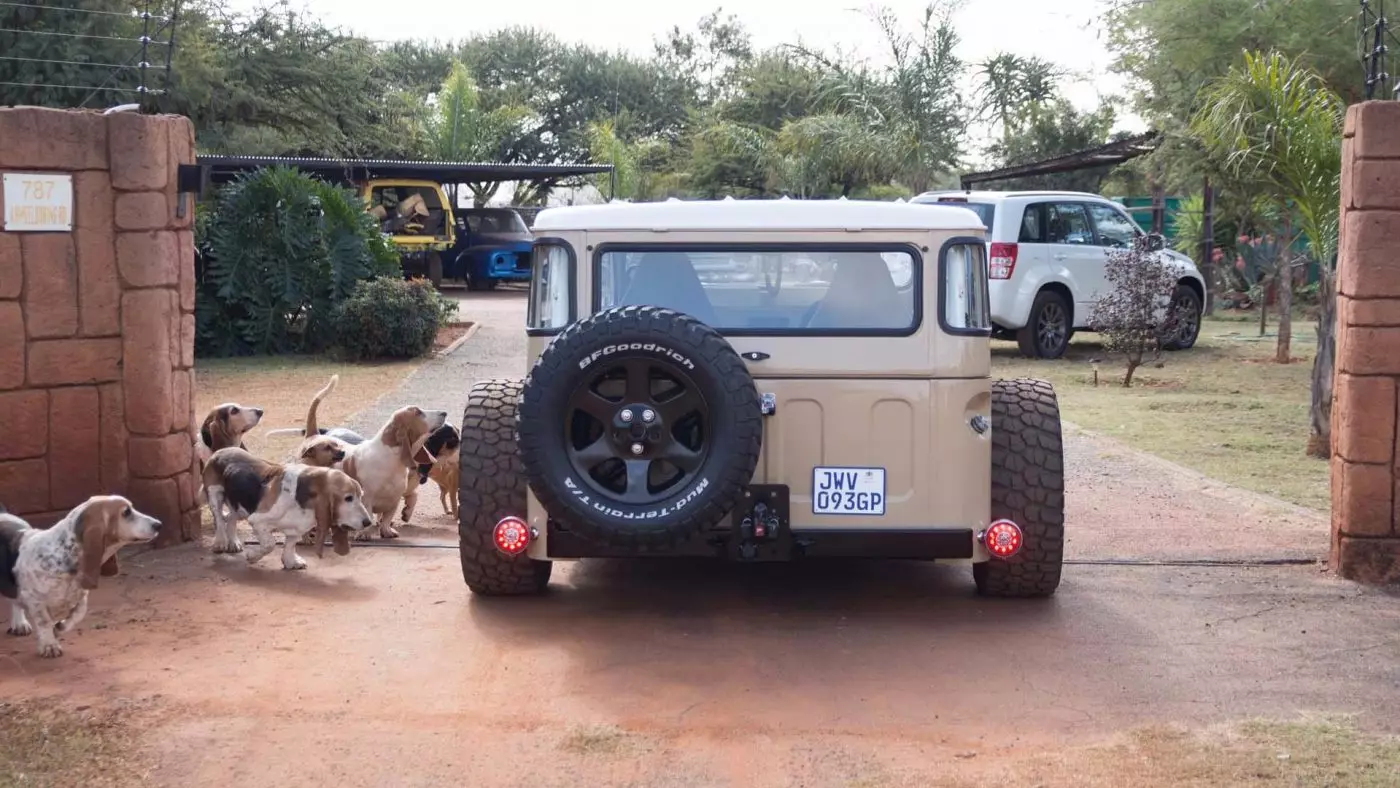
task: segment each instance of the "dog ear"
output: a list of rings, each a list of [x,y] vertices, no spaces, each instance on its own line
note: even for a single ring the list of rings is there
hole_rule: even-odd
[[[206,419],[202,428],[201,433],[212,452],[220,449],[238,445],[229,431],[227,412],[221,407],[213,410]]]
[[[89,504],[79,517],[76,530],[80,530],[79,537],[82,550],[78,570],[81,587],[89,590],[97,588],[99,576],[108,574],[102,570],[110,562],[115,570],[115,561],[104,561],[104,554],[107,547],[114,539],[113,531],[116,526],[109,507],[95,502]]]
[[[342,556],[347,555],[350,550],[350,542],[348,532],[342,528],[337,527],[332,529],[333,548],[335,553]]]
[[[323,487],[317,494],[315,507],[316,525],[313,531],[315,535],[317,558],[323,557],[325,539],[327,535],[333,535],[337,531],[334,513],[335,497],[329,487]]]

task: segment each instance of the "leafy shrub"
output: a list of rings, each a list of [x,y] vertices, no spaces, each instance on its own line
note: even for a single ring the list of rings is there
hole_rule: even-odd
[[[291,168],[273,167],[246,173],[222,189],[203,223],[197,224],[200,278],[196,309],[198,353],[215,356],[320,352],[334,343],[334,311],[361,281],[379,276],[402,277],[397,253],[381,234],[359,197],[353,192],[310,177]]]
[[[431,347],[440,327],[452,319],[458,309],[455,301],[444,297],[429,283],[420,279],[406,281],[401,278],[381,278],[359,283],[351,296],[336,309],[335,327],[338,348],[350,359],[392,358],[412,358],[426,353]]]
[[[1176,322],[1176,315],[1165,314],[1176,286],[1176,275],[1160,262],[1156,253],[1148,251],[1141,242],[1128,249],[1108,251],[1105,273],[1112,289],[1095,304],[1093,322],[1104,341],[1105,350],[1124,355],[1127,367],[1123,385],[1130,388],[1135,370],[1142,364],[1147,353],[1159,353]]]

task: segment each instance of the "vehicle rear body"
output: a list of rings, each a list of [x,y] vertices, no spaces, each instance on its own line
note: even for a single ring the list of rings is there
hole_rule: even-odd
[[[1036,295],[1047,288],[1063,293],[1071,305],[1072,327],[1077,330],[1092,330],[1094,304],[1111,288],[1105,272],[1110,251],[1126,249],[1145,235],[1122,206],[1102,196],[1086,193],[1043,191],[1011,192],[979,191],[928,192],[912,199],[915,204],[962,205],[978,213],[988,228],[989,294],[993,324],[1000,330],[1014,331],[1027,325]],[[1189,258],[1169,250],[1158,252],[1164,264],[1177,268],[1180,281],[1192,283],[1203,298],[1205,292],[1204,281]]]
[[[756,496],[783,487],[792,536],[806,555],[987,560],[975,536],[989,524],[990,432],[969,426],[989,416],[990,364],[985,298],[984,227],[972,211],[948,211],[902,226],[798,226],[787,229],[770,215],[763,225],[689,227],[659,206],[643,226],[608,226],[573,215],[542,213],[537,223],[529,328],[529,356],[536,359],[563,326],[604,309],[624,304],[649,304],[678,309],[717,329],[742,357],[764,401],[762,448],[752,482]],[[527,520],[540,536],[529,547],[531,558],[554,559],[616,554],[560,535],[532,493]],[[693,271],[701,288],[646,290],[639,273],[651,255],[669,255]],[[712,552],[714,540],[701,539],[691,548],[696,555]],[[714,524],[716,533],[736,527],[728,521]]]
[[[443,187],[434,181],[399,179],[373,179],[361,184],[361,195],[367,205],[367,209],[379,222],[381,231],[390,237],[400,256],[406,276],[429,276],[429,255],[440,254],[452,248],[456,240],[456,221],[450,201]]]

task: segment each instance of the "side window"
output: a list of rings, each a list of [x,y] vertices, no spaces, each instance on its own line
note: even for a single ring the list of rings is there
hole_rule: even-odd
[[[1120,211],[1111,206],[1100,204],[1089,204],[1088,209],[1096,228],[1100,246],[1115,248],[1130,248],[1139,232],[1135,223]]]
[[[1045,243],[1045,204],[1031,204],[1026,207],[1022,218],[1018,242],[1023,243]]]
[[[560,241],[537,242],[533,248],[532,273],[527,311],[527,327],[531,329],[557,331],[562,329],[572,320],[572,283],[574,256],[571,247]]]
[[[944,328],[948,333],[982,335],[991,331],[985,243],[968,243],[955,239],[942,249],[943,300],[939,316]]]
[[[1095,242],[1088,216],[1083,205],[1076,203],[1053,203],[1048,206],[1048,243],[1056,244],[1091,245]]]

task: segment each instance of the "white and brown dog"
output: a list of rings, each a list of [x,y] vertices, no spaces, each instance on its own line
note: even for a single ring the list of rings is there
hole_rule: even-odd
[[[333,376],[328,384],[314,398],[308,410],[306,425],[299,433],[307,437],[297,455],[301,462],[341,469],[362,485],[366,504],[378,521],[380,538],[397,538],[399,533],[391,524],[402,500],[404,513],[412,514],[418,495],[416,478],[420,464],[432,465],[436,458],[424,447],[432,434],[446,423],[446,411],[426,411],[412,405],[396,410],[373,438],[365,439],[352,431],[339,429],[323,431],[317,425],[316,412],[321,401],[335,386],[339,376]],[[369,539],[368,530],[355,534],[355,539]],[[277,433],[294,431],[280,429]]]
[[[58,523],[47,529],[33,529],[26,521],[0,510],[0,594],[12,599],[9,634],[21,636],[34,632],[38,639],[38,654],[49,659],[63,654],[57,636],[74,630],[87,614],[89,590],[97,588],[99,576],[117,575],[116,553],[123,545],[152,541],[159,532],[161,522],[134,509],[129,500],[119,496],[94,496],[74,509]]]
[[[212,409],[207,415],[199,431],[199,440],[195,442],[195,451],[201,463],[205,463],[214,452],[231,447],[246,448],[243,442],[243,436],[259,424],[265,412],[261,408],[249,407],[236,403],[224,403]]]
[[[282,464],[263,460],[240,448],[226,448],[214,453],[204,467],[202,493],[215,519],[215,541],[212,549],[217,553],[245,552],[249,563],[256,563],[275,549],[274,531],[284,534],[282,565],[287,570],[305,569],[305,561],[296,553],[297,540],[314,531],[318,536],[317,555],[322,556],[325,536],[331,535],[338,555],[349,552],[349,534],[369,527],[373,521],[364,503],[361,485],[341,470],[298,464]],[[259,544],[246,550],[238,538],[236,528],[239,519],[246,519],[257,537]]]

